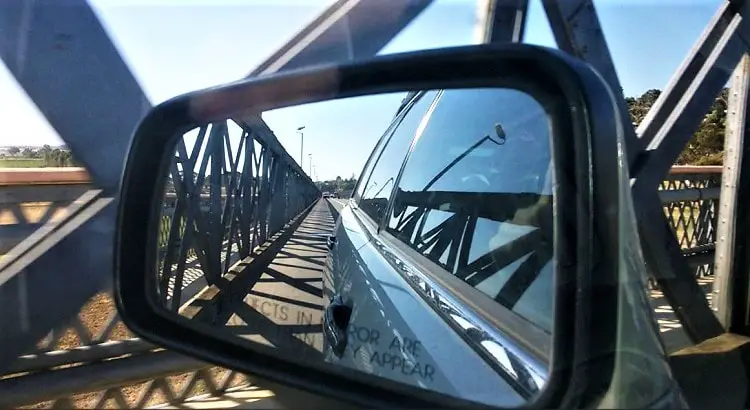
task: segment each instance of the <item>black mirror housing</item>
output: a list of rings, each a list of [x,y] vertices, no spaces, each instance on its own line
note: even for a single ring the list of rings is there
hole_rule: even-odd
[[[608,390],[614,373],[618,315],[618,223],[621,140],[620,121],[613,96],[601,77],[586,64],[557,51],[528,45],[507,44],[474,46],[383,56],[360,62],[316,67],[250,79],[184,95],[158,105],[143,119],[133,137],[121,188],[115,258],[115,294],[117,306],[126,325],[143,338],[189,355],[263,378],[365,407],[453,407],[466,406],[466,402],[428,391],[415,392],[395,383],[363,383],[342,373],[338,375],[293,362],[271,352],[255,351],[215,338],[165,314],[154,302],[155,287],[148,277],[155,266],[156,232],[147,229],[157,218],[163,183],[153,176],[163,174],[177,135],[202,124],[299,104],[379,93],[458,88],[511,87],[539,97],[555,118],[554,166],[560,171],[555,191],[557,261],[552,358],[549,378],[541,394],[527,405],[536,408],[592,406]],[[501,125],[497,125],[497,137],[506,135]]]

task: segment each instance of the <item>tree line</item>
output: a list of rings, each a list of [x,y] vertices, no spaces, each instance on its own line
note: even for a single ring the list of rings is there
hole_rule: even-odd
[[[727,119],[728,91],[725,87],[716,99],[697,130],[678,158],[677,165],[722,165],[723,161],[725,132]],[[39,149],[12,147],[8,148],[8,154],[16,158],[31,159],[41,159],[45,167],[57,167],[80,166],[67,149],[53,148],[47,144]],[[662,90],[651,89],[637,97],[626,97],[626,101],[632,122],[636,128],[643,120],[660,95]],[[338,176],[333,180],[315,182],[321,191],[336,192],[352,191],[356,183],[356,179],[353,174],[348,180]]]
[[[353,174],[349,179],[345,179],[338,175],[334,180],[320,181],[315,182],[316,185],[321,192],[335,192],[340,194],[343,193],[347,193],[353,190],[356,184],[357,180]]]
[[[723,165],[725,132],[727,116],[728,96],[729,88],[724,88],[714,102],[697,130],[678,158],[677,165]],[[639,125],[662,92],[657,89],[652,89],[637,97],[627,97],[626,101],[632,121],[635,127]]]
[[[74,159],[70,150],[57,148],[53,148],[49,145],[45,145],[38,149],[32,149],[28,147],[22,149],[16,146],[8,148],[8,154],[19,159],[41,159],[44,167],[69,167],[80,166],[76,160]]]

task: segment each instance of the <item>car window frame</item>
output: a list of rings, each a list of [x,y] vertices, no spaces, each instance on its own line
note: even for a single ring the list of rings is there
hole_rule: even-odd
[[[350,201],[356,206],[361,198],[359,191],[361,186],[366,187],[373,170],[378,161],[380,155],[387,145],[390,140],[390,138],[399,126],[406,115],[417,102],[427,94],[426,90],[414,94],[406,103],[402,104],[392,120],[371,151],[354,188],[352,197]]]
[[[407,163],[416,144],[419,140],[421,136],[421,132],[415,133],[402,162],[398,172],[394,181],[394,188],[391,192],[386,209],[385,215],[389,216],[392,211],[394,199]],[[428,109],[423,116],[418,127],[421,131],[425,131],[423,125],[429,122],[433,112],[439,103],[445,91],[444,89],[440,89],[436,94]],[[378,224],[377,234],[386,231],[388,220],[385,216]]]
[[[398,117],[391,123],[390,127],[383,136],[387,138],[377,149],[377,157],[374,149],[370,159],[374,159],[371,169],[365,171],[368,173],[364,186],[367,187],[373,172],[380,161],[383,152],[391,141],[393,136],[398,130],[406,116],[410,113],[414,106],[424,98],[432,91],[436,91],[435,97],[433,97],[424,113],[419,117],[418,124],[414,134],[412,135],[408,150],[404,154],[398,171],[394,180],[394,185],[398,181],[403,170],[410,152],[417,137],[417,130],[421,129],[424,122],[429,119],[428,115],[434,110],[435,104],[444,90],[422,90],[413,97],[403,108],[397,115]],[[380,230],[380,227],[385,218],[377,221],[364,211],[358,206],[361,196],[357,196],[356,201],[357,205],[353,207],[353,213],[362,226],[367,230],[370,235],[377,235]],[[391,207],[391,202],[393,198],[393,190],[388,199],[388,203],[386,206],[386,213]],[[360,180],[356,187],[359,189]],[[369,159],[366,166],[369,166]],[[381,137],[381,141],[385,140]]]

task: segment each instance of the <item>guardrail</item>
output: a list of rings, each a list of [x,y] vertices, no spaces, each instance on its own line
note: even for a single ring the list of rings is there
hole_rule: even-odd
[[[217,395],[229,388],[251,382],[247,377],[156,347],[134,337],[119,320],[108,292],[103,292],[84,306],[76,320],[52,332],[46,340],[40,342],[38,350],[20,358],[2,371],[0,378],[0,406],[44,405],[68,407],[101,407],[108,405],[124,408],[136,408],[164,402],[179,403],[192,396],[207,393]],[[199,210],[194,216],[203,215],[206,229],[219,228],[221,241],[206,245],[208,249],[230,250],[239,259],[247,249],[263,241],[284,225],[285,219],[297,214],[319,194],[315,190],[306,191],[301,201],[293,187],[306,181],[303,174],[285,161],[273,159],[280,155],[263,143],[264,133],[256,133],[253,138],[260,143],[247,152],[253,162],[247,173],[258,177],[232,182],[230,177],[220,184],[224,188],[218,194],[204,193],[195,196]],[[667,219],[675,232],[684,254],[699,276],[713,274],[713,248],[715,242],[721,167],[675,167],[659,189]],[[49,182],[44,184],[26,185],[0,182],[0,210],[23,210],[25,205],[42,202],[54,204],[57,210],[75,198],[75,193],[89,188],[88,180]],[[184,245],[175,241],[185,236],[185,230],[171,230],[188,216],[182,206],[190,202],[179,193],[181,182],[175,191],[165,195],[161,242],[165,258],[170,245],[178,250]],[[173,263],[166,276],[172,287],[166,299],[182,301],[192,290],[179,286],[182,297],[174,297],[174,286],[180,273]],[[17,235],[23,231],[6,224],[0,226],[0,241],[19,237],[2,233],[7,229]],[[238,224],[246,221],[246,228],[242,233]],[[4,181],[5,170],[0,170],[0,181]],[[204,270],[198,261],[198,271]],[[185,251],[196,247],[187,245]],[[183,279],[188,275],[182,270]],[[54,175],[45,171],[42,175]]]

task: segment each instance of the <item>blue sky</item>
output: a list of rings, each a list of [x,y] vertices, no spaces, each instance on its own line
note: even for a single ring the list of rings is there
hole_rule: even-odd
[[[90,0],[105,27],[153,104],[182,93],[242,78],[332,1],[323,0]],[[721,0],[658,0],[620,0],[595,0],[620,80],[627,96],[637,95],[648,89],[664,87],[720,4]],[[299,161],[300,139],[295,128],[305,125],[304,170],[309,170],[308,154],[312,154],[312,163],[319,178],[324,179],[358,174],[372,147],[394,112],[400,96],[379,96],[350,102],[321,104],[315,109],[290,109],[267,114],[266,119],[290,154]],[[474,0],[438,0],[381,52],[383,53],[468,44],[473,41],[476,7]],[[58,144],[61,140],[17,84],[4,66],[0,66],[0,120],[5,125],[0,136],[0,146]],[[554,47],[555,43],[538,0],[532,0],[525,42]]]

